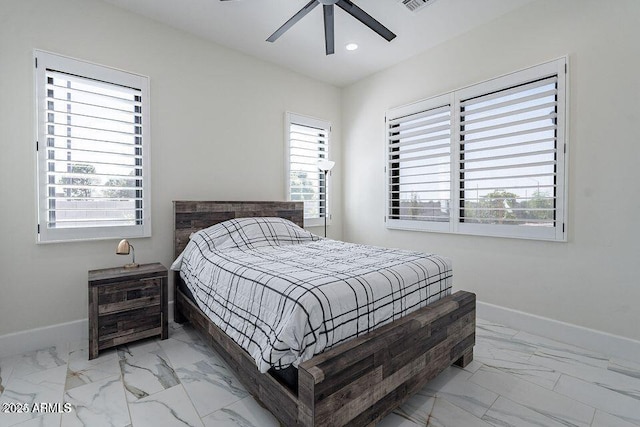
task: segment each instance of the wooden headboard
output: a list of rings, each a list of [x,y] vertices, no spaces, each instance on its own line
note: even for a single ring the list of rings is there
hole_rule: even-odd
[[[230,219],[249,217],[281,217],[287,219],[300,226],[304,227],[304,202],[276,201],[174,201],[174,257],[178,256],[185,248],[191,233]]]

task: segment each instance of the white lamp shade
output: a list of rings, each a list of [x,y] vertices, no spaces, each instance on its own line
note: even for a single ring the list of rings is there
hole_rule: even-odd
[[[318,168],[323,171],[329,171],[335,166],[335,162],[326,159],[322,159],[318,161]]]

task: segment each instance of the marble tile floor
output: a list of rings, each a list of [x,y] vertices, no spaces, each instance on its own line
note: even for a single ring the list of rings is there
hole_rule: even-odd
[[[191,327],[171,324],[169,340],[150,339],[101,353],[98,359],[88,361],[87,342],[67,343],[37,351],[0,359],[0,426],[90,426],[142,427],[183,426],[278,426],[276,419],[250,396],[221,359],[203,341]],[[640,426],[640,363],[617,359],[478,319],[474,361],[464,369],[450,367],[378,424],[382,427],[439,426],[443,427],[488,426],[591,426],[595,427]],[[16,413],[25,403],[29,409],[28,413]],[[44,407],[33,403],[53,404]]]

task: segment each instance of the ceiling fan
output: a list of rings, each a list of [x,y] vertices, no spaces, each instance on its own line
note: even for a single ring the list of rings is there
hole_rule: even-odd
[[[287,21],[270,36],[265,40],[269,42],[274,42],[302,18],[321,3],[323,5],[326,55],[334,54],[334,5],[336,5],[345,11],[378,34],[389,42],[394,39],[396,35],[371,16],[357,6],[349,0],[311,0],[299,11]],[[220,0],[224,2],[230,0]]]

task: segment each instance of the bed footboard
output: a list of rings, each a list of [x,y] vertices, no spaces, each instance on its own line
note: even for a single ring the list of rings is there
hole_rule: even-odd
[[[176,294],[176,313],[193,324],[229,365],[246,388],[286,426],[360,426],[373,424],[379,421],[447,367],[454,364],[464,367],[472,361],[475,336],[476,297],[473,293],[459,291],[392,323],[329,350],[299,365],[297,394],[270,375],[258,371],[252,358],[204,315],[202,311],[179,290]]]
[[[464,366],[472,360],[473,348],[475,341],[475,293],[460,291],[404,318],[314,357],[314,358],[299,365],[299,399],[300,419],[304,418],[303,425],[370,425],[380,420],[447,367],[455,363]]]

